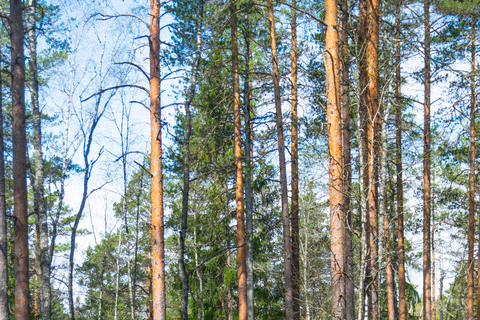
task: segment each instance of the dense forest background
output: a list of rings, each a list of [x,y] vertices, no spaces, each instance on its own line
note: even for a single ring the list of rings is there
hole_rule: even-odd
[[[388,0],[262,1],[152,0],[148,3],[126,0],[1,0],[0,5],[0,289],[0,320],[7,319],[322,319],[480,319],[480,224],[477,144],[480,121],[477,110],[479,0]]]

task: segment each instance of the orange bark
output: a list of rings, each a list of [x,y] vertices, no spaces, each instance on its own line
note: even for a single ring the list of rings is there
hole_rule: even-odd
[[[329,161],[330,213],[331,257],[332,299],[332,314],[334,319],[345,319],[345,255],[344,251],[345,231],[345,220],[343,190],[343,183],[342,130],[340,120],[339,85],[338,33],[337,14],[337,0],[326,0],[325,5],[326,43],[326,55],[325,59],[327,80],[327,102]]]
[[[150,6],[150,97],[151,139],[151,171],[152,177],[151,182],[152,210],[151,226],[153,239],[152,246],[152,251],[153,255],[152,265],[153,315],[153,320],[166,320],[165,279],[164,229],[163,190],[162,157],[160,89],[159,33],[159,0],[151,0]]]
[[[231,32],[232,54],[233,88],[233,101],[234,123],[234,143],[235,165],[235,178],[236,182],[235,186],[236,204],[237,234],[237,250],[239,302],[239,320],[247,320],[247,290],[246,267],[245,225],[244,212],[243,180],[242,163],[241,119],[240,110],[239,66],[238,59],[237,24],[237,8],[235,4],[231,4],[231,10],[232,14],[231,19]]]

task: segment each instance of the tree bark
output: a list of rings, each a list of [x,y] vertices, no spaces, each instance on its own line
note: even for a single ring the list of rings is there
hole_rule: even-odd
[[[343,169],[344,204],[345,218],[345,276],[346,320],[355,320],[355,292],[353,266],[353,224],[351,202],[352,187],[351,162],[350,122],[350,108],[349,93],[350,89],[349,70],[349,53],[348,34],[349,30],[348,26],[350,14],[348,0],[339,0],[339,28],[338,32],[339,40],[339,61],[340,83],[339,88],[341,115],[342,139]]]
[[[11,55],[11,61],[12,83],[11,89],[12,103],[12,134],[13,158],[14,218],[14,258],[15,280],[14,297],[15,295],[15,320],[25,320],[29,319],[29,279],[28,224],[28,212],[26,175],[27,161],[26,156],[27,152],[25,123],[26,119],[25,114],[25,102],[24,98],[25,86],[25,70],[23,44],[24,44],[22,0],[10,0]]]
[[[115,294],[114,315],[114,320],[117,320],[118,308],[119,289],[120,273],[120,251],[122,243],[122,239],[123,231],[122,225],[121,224],[117,247],[116,266],[115,288]]]
[[[274,97],[276,113],[277,141],[278,145],[280,174],[281,198],[281,204],[283,227],[284,257],[284,271],[285,293],[285,308],[287,320],[292,320],[294,316],[293,303],[292,266],[291,231],[290,230],[290,219],[288,209],[288,196],[286,170],[285,149],[281,103],[280,88],[279,83],[280,77],[278,69],[278,63],[274,16],[273,11],[273,0],[267,0],[267,6],[269,25],[271,46],[272,62],[272,68],[274,92]]]
[[[180,250],[178,259],[181,279],[182,283],[182,299],[180,312],[182,320],[188,320],[188,303],[189,279],[185,265],[185,244],[186,234],[188,227],[189,196],[190,184],[190,148],[191,124],[191,114],[190,107],[195,95],[195,91],[197,84],[197,74],[201,56],[202,44],[202,35],[204,0],[200,0],[196,24],[196,44],[195,57],[191,73],[190,86],[187,94],[187,98],[185,104],[185,126],[183,146],[183,179],[182,202],[182,208],[181,227],[179,241]]]
[[[250,48],[251,38],[251,27],[249,14],[246,14],[245,39],[245,72],[244,93],[245,115],[245,164],[246,168],[245,183],[245,204],[246,226],[246,245],[247,289],[247,320],[254,320],[254,288],[253,275],[254,271],[253,256],[253,199],[252,195],[253,157],[253,135],[251,115],[251,91],[250,64],[251,52]]]
[[[166,320],[165,266],[164,225],[163,188],[162,153],[160,85],[160,30],[159,26],[160,12],[160,4],[158,0],[150,0],[150,37],[149,41],[150,47],[150,109],[151,131],[151,171],[152,177],[151,181],[152,211],[151,224],[153,240],[152,244],[153,258],[152,262],[153,282],[153,320]]]
[[[474,294],[474,246],[475,238],[474,240],[475,218],[475,169],[476,165],[475,160],[476,156],[475,137],[475,119],[476,115],[475,96],[475,28],[476,20],[472,17],[471,44],[472,42],[471,59],[470,86],[471,91],[470,98],[470,126],[469,130],[470,136],[470,164],[469,187],[469,217],[468,240],[468,274],[467,285],[468,289],[467,306],[467,320],[473,320],[474,306],[473,298]]]
[[[396,175],[396,193],[398,226],[397,230],[398,234],[398,279],[399,301],[399,320],[406,320],[407,313],[406,308],[405,285],[405,264],[404,241],[404,225],[403,202],[403,181],[402,150],[402,109],[401,86],[401,66],[400,43],[398,40],[395,45],[396,73],[395,77],[396,93]],[[400,36],[401,8],[401,2],[398,0],[396,11],[396,28],[397,40]]]
[[[340,74],[339,70],[338,47],[337,0],[325,0],[326,47],[326,55],[325,60],[326,68],[327,90],[328,143],[329,155],[329,178],[330,200],[330,224],[331,246],[331,259],[332,295],[332,313],[333,319],[345,319],[345,248],[344,244],[345,240],[345,220],[343,188],[343,182],[344,178],[343,173],[342,138],[343,138],[340,120],[341,112],[341,107],[339,103],[339,78]]]
[[[388,137],[387,128],[387,122],[390,111],[390,104],[387,103],[384,110],[381,128],[381,159],[380,184],[379,209],[380,213],[379,226],[380,230],[379,241],[379,249],[378,262],[381,270],[382,268],[382,262],[385,256],[385,267],[387,294],[387,314],[389,320],[395,320],[394,291],[393,283],[394,279],[393,270],[391,265],[390,248],[389,221],[387,199],[388,199],[387,156]]]
[[[394,284],[395,278],[392,263],[390,248],[389,216],[387,211],[385,211],[384,229],[385,237],[385,249],[386,253],[385,257],[386,263],[386,282],[387,290],[388,320],[393,320],[397,319],[395,312],[395,282]]]
[[[364,181],[365,177],[365,132],[365,103],[359,103],[357,109],[357,118],[356,122],[357,126],[356,138],[358,145],[359,181],[359,194],[360,228],[360,276],[359,283],[358,320],[365,320],[366,291],[366,276],[367,250],[367,237],[366,222],[367,218],[365,185]],[[360,84],[363,80],[363,74],[358,67],[357,69],[356,76],[356,82]],[[363,91],[358,84],[355,91],[358,100],[362,101],[363,98],[362,93]],[[357,65],[362,66],[362,49],[359,53],[357,50]],[[360,7],[362,16],[364,14],[364,10]]]
[[[430,0],[424,0],[424,7],[425,17],[424,15],[425,39],[424,47],[425,53],[425,65],[424,78],[425,84],[424,91],[424,157],[423,161],[424,171],[423,204],[423,291],[423,310],[424,320],[431,320],[431,245],[430,241],[431,229],[431,176],[430,143],[431,139],[430,128],[430,45]]]
[[[8,258],[7,243],[8,245],[6,214],[6,202],[5,173],[4,144],[4,131],[3,127],[4,123],[3,108],[3,96],[2,65],[0,61],[0,320],[8,320],[9,314],[8,283]]]
[[[297,94],[297,62],[298,58],[297,45],[297,23],[296,0],[292,0],[291,21],[291,81],[292,85],[291,94],[291,119],[292,123],[291,136],[291,216],[292,256],[292,279],[293,301],[293,315],[295,320],[300,320],[300,269],[299,246],[299,184],[298,161],[298,124],[297,105],[298,101]]]
[[[360,5],[361,9],[360,22],[360,39],[363,52],[360,69],[361,75],[360,79],[363,92],[363,97],[362,102],[366,107],[365,136],[365,155],[366,173],[364,182],[367,194],[368,205],[367,206],[368,216],[366,228],[367,232],[369,251],[369,274],[370,282],[368,286],[369,300],[369,319],[377,320],[379,316],[378,311],[379,306],[378,291],[379,286],[378,275],[378,224],[377,217],[378,203],[377,205],[378,197],[377,183],[378,177],[378,130],[380,119],[378,112],[379,99],[378,80],[378,58],[379,36],[379,0],[361,0]]]
[[[48,238],[47,217],[44,195],[44,165],[42,153],[41,114],[39,106],[38,91],[39,93],[38,80],[37,63],[36,14],[37,0],[29,0],[28,5],[28,28],[29,68],[29,83],[32,109],[33,131],[34,161],[35,167],[33,187],[34,193],[34,209],[37,235],[36,252],[36,260],[38,264],[38,281],[39,309],[42,319],[47,320],[51,319],[51,299],[50,276],[50,264]]]
[[[235,3],[231,3],[231,30],[233,85],[233,102],[234,124],[234,132],[235,176],[236,184],[235,188],[236,202],[237,236],[237,254],[238,272],[239,312],[239,320],[247,320],[247,290],[246,267],[246,254],[245,231],[244,203],[243,176],[242,164],[243,160],[242,154],[241,127],[240,95],[239,78],[239,71],[237,33],[237,8]]]
[[[2,64],[0,61],[0,251],[1,249],[0,256],[0,320],[8,320],[9,314],[8,283],[8,252],[7,250],[8,240],[6,214],[6,195],[5,178],[4,137],[4,131],[3,127],[4,123],[3,106],[3,97]]]

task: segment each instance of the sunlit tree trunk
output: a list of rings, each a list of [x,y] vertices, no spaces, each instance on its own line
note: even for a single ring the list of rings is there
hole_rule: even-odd
[[[234,2],[231,6],[231,35],[232,53],[233,99],[234,126],[235,164],[235,171],[236,183],[235,187],[236,201],[237,235],[238,276],[239,308],[239,320],[247,320],[247,299],[246,266],[245,229],[243,183],[242,160],[243,162],[242,152],[240,99],[238,54],[237,31],[237,8]]]
[[[160,5],[158,0],[151,0],[150,5],[150,109],[151,131],[151,172],[152,176],[151,183],[152,205],[151,211],[152,213],[151,224],[153,240],[152,244],[153,258],[152,262],[153,284],[153,320],[166,320],[165,267],[164,226],[163,191],[162,150],[161,123],[160,80],[159,30]]]
[[[341,107],[339,103],[339,79],[340,74],[339,70],[338,47],[337,0],[326,0],[325,5],[326,45],[326,54],[325,58],[327,86],[327,101],[329,165],[330,210],[331,260],[332,294],[332,314],[334,319],[345,319],[345,248],[344,244],[345,240],[345,220],[343,188],[343,182],[344,178],[343,173],[342,140],[343,134],[340,121],[341,111]]]
[[[14,259],[15,281],[14,295],[15,297],[15,320],[29,320],[29,263],[28,240],[28,214],[26,174],[27,162],[26,154],[27,154],[25,123],[26,122],[24,93],[25,91],[25,70],[23,44],[24,44],[22,0],[10,0],[11,56],[11,61],[12,83],[11,87],[12,105],[12,135],[13,157],[13,171],[14,217]]]
[[[424,91],[424,160],[423,158],[424,174],[423,201],[423,314],[425,320],[431,320],[431,245],[430,241],[431,229],[431,168],[430,141],[431,141],[430,124],[430,38],[430,0],[424,0],[424,13],[425,41],[424,45],[425,55],[424,82],[425,86]]]
[[[278,69],[278,63],[274,16],[273,11],[273,0],[267,0],[267,6],[271,45],[273,82],[274,88],[274,95],[276,114],[277,138],[279,157],[281,196],[281,201],[283,228],[284,254],[284,272],[285,294],[285,302],[286,320],[293,320],[293,297],[292,274],[292,253],[291,246],[290,219],[288,209],[288,197],[286,171],[285,149],[284,138],[281,104],[280,87],[279,83],[280,77]]]

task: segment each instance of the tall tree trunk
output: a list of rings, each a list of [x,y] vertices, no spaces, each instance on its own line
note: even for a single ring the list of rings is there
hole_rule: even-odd
[[[117,320],[118,308],[119,291],[120,271],[120,251],[122,243],[123,228],[120,225],[120,230],[117,247],[116,267],[115,288],[115,294],[114,315],[114,320]]]
[[[378,266],[378,227],[377,214],[378,206],[377,202],[378,194],[377,186],[378,174],[378,128],[380,120],[378,112],[379,99],[378,78],[378,58],[379,36],[379,0],[361,0],[360,32],[361,44],[364,53],[362,57],[363,62],[360,69],[361,75],[361,82],[360,86],[364,92],[362,100],[366,107],[365,136],[365,148],[366,166],[365,185],[368,204],[367,209],[368,213],[367,226],[367,231],[369,251],[369,274],[370,282],[368,287],[369,297],[369,318],[375,320],[379,317],[378,310],[379,306],[378,291],[379,286],[378,275],[379,271]]]
[[[195,91],[197,84],[197,74],[201,56],[202,44],[202,35],[204,0],[199,0],[199,5],[196,26],[196,49],[194,62],[192,68],[189,88],[185,105],[185,126],[183,146],[183,179],[182,202],[182,208],[181,227],[179,241],[180,251],[178,260],[182,285],[182,299],[180,312],[182,320],[188,320],[188,303],[189,279],[185,265],[185,241],[188,224],[189,198],[190,182],[190,148],[191,124],[191,114],[190,107],[195,95]]]
[[[434,241],[435,233],[435,219],[434,200],[434,188],[432,188],[432,220],[431,243],[432,265],[432,320],[436,320],[436,310],[435,289],[435,245]],[[434,174],[433,176],[433,186],[435,183]],[[472,281],[473,283],[473,279],[472,277]],[[472,319],[473,320],[473,316]]]
[[[297,21],[296,0],[292,0],[291,23],[291,81],[292,85],[291,94],[291,115],[292,119],[291,140],[291,201],[291,216],[292,256],[292,279],[293,301],[293,311],[295,320],[300,320],[300,270],[299,247],[299,185],[298,162],[298,139],[297,92],[297,61],[298,57],[297,46]]]
[[[50,276],[50,264],[48,239],[47,216],[44,195],[44,165],[42,153],[41,114],[39,106],[38,94],[39,90],[38,85],[36,31],[36,14],[37,0],[29,0],[28,5],[28,45],[30,58],[29,61],[29,81],[32,109],[33,131],[34,160],[35,168],[33,188],[34,192],[34,209],[36,225],[37,242],[36,243],[36,260],[38,264],[38,278],[39,310],[42,319],[49,320],[51,316],[51,299]]]
[[[153,264],[153,320],[166,320],[165,266],[164,227],[163,192],[162,151],[161,123],[160,82],[160,30],[159,26],[160,12],[160,4],[158,0],[151,0],[150,4],[150,109],[151,131],[151,172],[152,176],[151,183],[152,205],[152,231],[153,241],[152,245],[153,257],[152,266]]]
[[[444,319],[443,314],[444,308],[443,310],[444,305],[443,300],[443,282],[445,277],[445,273],[441,268],[440,273],[440,277],[439,292],[440,306],[440,310],[439,315],[441,320],[443,320]]]
[[[245,115],[245,164],[246,168],[245,183],[245,203],[246,225],[246,245],[247,289],[247,320],[254,320],[254,294],[253,275],[254,271],[253,258],[253,199],[252,195],[253,157],[253,135],[251,115],[251,98],[250,100],[251,90],[250,63],[251,53],[250,46],[251,40],[250,36],[251,32],[250,18],[248,13],[245,18],[246,20],[245,33],[245,72],[244,93]]]
[[[281,103],[280,88],[279,83],[280,77],[278,69],[278,62],[275,29],[275,23],[273,11],[273,0],[267,0],[267,6],[270,34],[272,61],[273,84],[274,88],[274,95],[276,114],[277,138],[279,157],[281,196],[281,204],[283,227],[284,257],[284,272],[285,294],[285,308],[287,320],[292,320],[294,316],[293,307],[292,263],[292,257],[290,223],[290,219],[288,209],[288,196],[286,170],[285,149]]]
[[[56,238],[58,234],[58,227],[60,220],[60,215],[63,209],[63,204],[65,193],[65,182],[68,163],[67,159],[69,147],[69,130],[71,111],[72,98],[73,86],[73,68],[69,60],[69,85],[67,93],[66,116],[62,118],[64,126],[63,137],[62,163],[62,167],[60,175],[60,187],[58,197],[58,204],[56,210],[55,218],[51,226],[51,237],[49,253],[49,264],[51,269],[55,248]]]
[[[473,320],[474,306],[473,298],[474,294],[474,246],[475,238],[474,240],[475,218],[475,169],[476,165],[475,160],[476,156],[475,139],[475,119],[476,115],[475,96],[475,31],[476,33],[475,26],[476,22],[475,18],[472,18],[471,35],[471,41],[472,45],[471,56],[470,87],[471,90],[470,99],[471,104],[470,109],[470,164],[469,187],[469,217],[468,240],[468,275],[467,284],[468,288],[467,309],[467,320]]]
[[[385,256],[385,267],[387,294],[387,312],[389,320],[395,320],[394,293],[393,285],[394,277],[391,263],[390,252],[389,222],[387,198],[388,200],[387,154],[388,141],[387,122],[390,111],[390,104],[387,103],[384,110],[381,128],[381,158],[380,181],[379,211],[380,213],[379,226],[380,230],[379,241],[379,248],[378,263],[381,269],[383,269],[382,262]]]
[[[241,126],[240,96],[239,79],[238,45],[237,42],[237,8],[235,3],[231,3],[231,33],[232,55],[233,87],[233,106],[234,120],[235,170],[236,184],[235,188],[236,202],[237,238],[238,281],[239,303],[239,320],[247,320],[247,299],[246,266],[245,220],[244,213],[243,177],[242,164],[243,160],[242,155]]]
[[[431,185],[431,166],[430,143],[431,139],[430,128],[430,45],[430,0],[424,0],[424,13],[425,41],[424,45],[425,55],[425,69],[424,79],[425,83],[424,102],[424,157],[423,161],[424,169],[423,208],[423,295],[423,310],[424,320],[431,320],[431,251],[430,235],[431,233]]]
[[[398,234],[398,279],[399,301],[399,320],[406,320],[407,312],[406,308],[405,285],[405,262],[404,239],[404,225],[403,202],[403,185],[402,146],[402,109],[401,86],[401,66],[400,41],[397,41],[395,46],[396,72],[395,78],[396,94],[396,118],[395,122],[396,128],[396,193],[398,226],[397,230]],[[401,1],[398,1],[396,11],[396,29],[397,39],[399,39],[401,31],[400,29],[401,15]]]
[[[340,83],[339,88],[341,115],[342,139],[343,171],[344,202],[345,220],[345,274],[346,320],[355,320],[355,294],[353,266],[353,226],[351,202],[352,187],[351,162],[350,122],[350,113],[349,92],[350,88],[349,71],[349,53],[348,34],[349,30],[348,26],[350,14],[348,0],[339,0],[339,28],[338,32],[339,40],[339,71]]]
[[[395,298],[395,278],[393,269],[391,256],[390,249],[390,237],[389,226],[390,228],[389,220],[389,216],[387,210],[384,212],[385,218],[384,222],[385,244],[385,249],[386,253],[385,257],[386,263],[386,282],[387,290],[388,320],[394,320],[399,318],[396,317]]]
[[[365,184],[363,180],[365,179],[365,134],[364,130],[365,114],[365,103],[359,103],[357,109],[357,127],[356,138],[358,145],[359,180],[359,200],[360,222],[360,276],[359,283],[358,320],[365,320],[366,290],[366,276],[367,250],[367,236],[366,223],[367,217],[366,202]],[[363,99],[361,85],[357,85],[355,92],[358,100]],[[362,83],[362,79],[363,75],[359,68],[357,68],[356,77],[357,84]],[[362,65],[361,57],[363,49],[358,52],[357,50],[357,67]]]
[[[8,320],[9,314],[8,283],[8,268],[7,233],[6,210],[5,166],[4,155],[4,132],[3,127],[4,123],[3,108],[3,96],[2,65],[0,61],[0,320]]]
[[[26,119],[25,114],[25,104],[24,100],[25,84],[25,71],[23,46],[24,42],[22,4],[22,0],[10,0],[11,55],[11,61],[12,83],[11,89],[12,103],[12,134],[13,156],[13,175],[14,179],[13,183],[14,201],[14,252],[15,286],[14,292],[15,300],[15,320],[25,320],[29,319],[29,273],[28,230],[28,212],[26,174],[27,162],[26,153],[27,155],[25,123]]]
[[[329,178],[330,200],[330,225],[331,247],[331,259],[332,295],[332,314],[334,319],[345,319],[345,249],[344,245],[345,239],[345,220],[343,188],[343,170],[342,143],[343,133],[340,120],[341,112],[341,107],[339,103],[339,78],[340,74],[339,70],[338,47],[337,0],[325,0],[326,47],[326,55],[325,60],[326,68],[327,90],[328,139],[329,159]]]
[[[199,315],[198,319],[200,320],[204,320],[205,318],[204,297],[203,280],[203,276],[200,268],[198,250],[197,234],[196,229],[196,225],[195,225],[193,230],[194,252],[195,262],[195,266],[197,277],[199,280],[199,297],[197,301],[198,307],[197,307]],[[197,218],[197,212],[195,209],[194,214],[194,220],[196,224]]]

